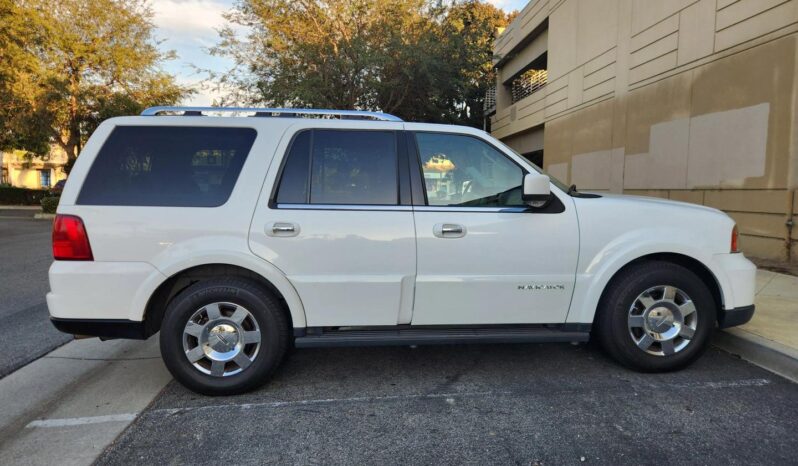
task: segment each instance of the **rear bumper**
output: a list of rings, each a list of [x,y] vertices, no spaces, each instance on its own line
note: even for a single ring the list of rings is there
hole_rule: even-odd
[[[142,339],[142,340],[147,338],[144,322],[135,321],[120,319],[72,319],[51,317],[50,320],[57,329],[62,332],[77,335],[102,337],[107,338]]]
[[[750,321],[755,311],[755,305],[750,305],[726,310],[721,310],[718,319],[719,328],[726,328],[744,324]]]
[[[138,321],[143,320],[144,310],[146,303],[155,287],[166,278],[150,264],[138,262],[61,261],[54,261],[49,270],[50,291],[46,297],[49,313],[53,318],[98,321],[122,321],[130,319]]]

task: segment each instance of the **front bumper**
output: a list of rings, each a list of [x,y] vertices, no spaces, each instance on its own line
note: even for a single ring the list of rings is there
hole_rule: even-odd
[[[750,305],[726,310],[720,310],[720,313],[718,317],[718,322],[719,328],[727,328],[744,324],[750,321],[755,311],[755,305]]]
[[[734,312],[735,309],[748,307],[754,304],[756,287],[756,266],[741,253],[730,253],[714,255],[711,269],[715,275],[721,288],[723,299],[723,308],[728,312]]]

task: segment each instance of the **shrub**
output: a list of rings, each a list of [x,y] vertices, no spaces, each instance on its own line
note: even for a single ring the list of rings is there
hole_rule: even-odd
[[[56,211],[58,204],[60,200],[60,196],[52,196],[48,197],[45,197],[41,199],[42,210],[44,214],[45,213],[53,214],[57,212]]]
[[[41,199],[47,195],[47,190],[33,189],[10,187],[0,187],[0,205],[35,205],[40,203]]]

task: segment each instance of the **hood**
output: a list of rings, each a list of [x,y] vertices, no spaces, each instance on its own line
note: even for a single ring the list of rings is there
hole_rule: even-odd
[[[696,204],[653,197],[602,193],[594,193],[613,203],[625,203],[634,204],[638,206],[646,206],[644,205],[689,209],[697,211],[711,212],[726,216],[726,214],[720,210],[715,208]]]

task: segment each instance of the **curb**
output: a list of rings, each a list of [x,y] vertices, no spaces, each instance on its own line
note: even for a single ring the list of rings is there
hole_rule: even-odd
[[[731,328],[716,333],[712,343],[725,351],[739,356],[743,359],[794,382],[798,383],[798,350],[738,328]]]
[[[53,219],[55,218],[55,214],[43,213],[36,213],[34,216],[35,219]]]
[[[0,205],[0,210],[41,210],[41,206],[39,205]]]

